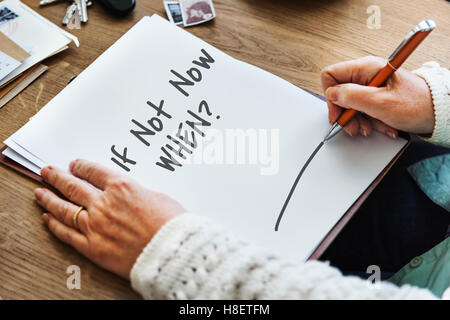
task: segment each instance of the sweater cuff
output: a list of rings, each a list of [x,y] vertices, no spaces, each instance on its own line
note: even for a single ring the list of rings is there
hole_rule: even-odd
[[[423,78],[426,82],[431,92],[433,103],[435,118],[435,125],[431,137],[427,137],[419,136],[420,138],[429,142],[441,145],[446,147],[450,147],[450,70],[440,67],[437,62],[427,62],[420,68],[413,72]]]
[[[181,256],[190,256],[184,252],[179,252],[185,241],[198,232],[204,226],[207,219],[190,213],[184,213],[168,221],[157,233],[147,245],[137,259],[130,273],[130,277],[132,288],[139,293],[146,299],[151,299],[184,298],[182,297],[168,297],[167,294],[177,281],[179,269],[184,262]],[[172,261],[178,256],[176,263]]]

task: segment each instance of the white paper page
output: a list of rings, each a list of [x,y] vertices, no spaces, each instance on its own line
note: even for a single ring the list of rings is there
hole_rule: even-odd
[[[10,148],[7,148],[1,153],[5,156],[11,159],[25,167],[31,171],[37,174],[40,174],[40,168]]]
[[[58,51],[69,44],[72,40],[66,36],[66,33],[47,20],[37,15],[19,1],[15,0],[5,0],[0,3],[0,8],[6,7],[19,16],[18,17],[0,25],[0,31],[5,34],[17,43],[25,43],[31,51],[31,55],[23,61],[22,65],[15,70],[6,77],[0,81],[0,85],[5,83],[35,64],[39,62]]]
[[[20,62],[6,54],[1,51],[0,52],[0,81],[4,78],[21,64]]]
[[[73,81],[10,139],[44,162],[66,169],[70,161],[77,158],[84,158],[101,163],[131,176],[149,188],[163,192],[178,200],[189,211],[210,217],[233,232],[282,255],[304,259],[406,143],[403,139],[393,140],[376,133],[370,138],[350,138],[342,133],[322,148],[302,178],[290,202],[278,232],[274,231],[276,219],[299,170],[329,129],[326,106],[324,102],[276,76],[253,66],[237,61],[156,15],[144,18]],[[269,164],[185,164],[172,172],[155,165],[162,153],[160,147],[169,142],[167,135],[173,136],[180,122],[190,119],[188,109],[200,114],[212,123],[203,140],[197,137],[198,141],[220,141],[220,136],[228,142],[227,135],[235,129],[256,133],[259,153],[269,148]],[[209,69],[200,68],[203,80],[190,87],[183,87],[190,93],[187,98],[168,82],[177,78],[169,71],[173,69],[187,77],[186,70],[193,66],[192,61],[202,55],[201,49],[205,49],[214,60]],[[163,130],[152,137],[145,136],[151,146],[146,146],[128,131],[138,128],[130,120],[134,119],[145,125],[156,113],[145,101],[159,104],[164,99],[163,109],[171,115],[172,119],[163,119]],[[128,157],[138,161],[127,174],[110,160],[112,144],[121,152],[123,147],[128,147]],[[196,112],[201,100],[207,101],[212,116]],[[273,175],[261,175],[261,169],[272,167]],[[273,139],[264,140],[264,132]],[[198,148],[193,157],[201,155]]]
[[[27,150],[22,147],[12,140],[12,139],[8,138],[8,139],[4,141],[6,145],[16,153],[25,158],[30,162],[37,166],[38,167],[42,168],[48,164],[43,161],[32,154]]]

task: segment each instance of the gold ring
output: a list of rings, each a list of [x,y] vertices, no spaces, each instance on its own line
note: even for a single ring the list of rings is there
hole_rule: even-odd
[[[78,217],[80,213],[83,209],[83,208],[81,205],[74,214],[73,217],[73,224],[75,228],[75,229],[79,229],[78,226]]]

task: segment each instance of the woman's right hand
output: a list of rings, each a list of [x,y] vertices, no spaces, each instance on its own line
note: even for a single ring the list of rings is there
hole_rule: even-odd
[[[390,77],[384,87],[368,87],[367,85],[381,68],[385,66],[386,60],[376,57],[366,57],[360,59],[338,63],[325,68],[321,73],[322,86],[326,96],[329,110],[329,123],[335,122],[343,110],[350,108],[363,112],[356,115],[345,127],[345,131],[352,136],[360,134],[364,136],[370,135],[373,129],[384,133],[393,138],[398,136],[398,130],[406,131],[412,133],[430,135],[433,131],[435,121],[432,97],[428,86],[424,79],[406,70],[401,68]]]

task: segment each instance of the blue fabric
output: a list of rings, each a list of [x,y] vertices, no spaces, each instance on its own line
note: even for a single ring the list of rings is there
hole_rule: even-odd
[[[410,263],[406,265],[391,278],[387,280],[399,286],[407,284],[416,286],[422,288],[427,288],[438,297],[442,297],[445,290],[450,287],[450,238],[447,239],[428,251],[424,254],[413,259]]]
[[[425,194],[434,202],[450,212],[450,154],[447,154],[426,159],[419,162],[408,167],[408,171]]]
[[[338,267],[344,274],[365,273],[369,265],[378,265],[382,273],[388,275],[399,270],[413,258],[424,253],[444,240],[450,223],[450,215],[446,210],[429,199],[419,187],[407,170],[408,167],[427,158],[450,153],[449,149],[437,146],[420,141],[415,141],[411,144],[350,221],[322,256],[320,260],[330,261],[331,265]]]

